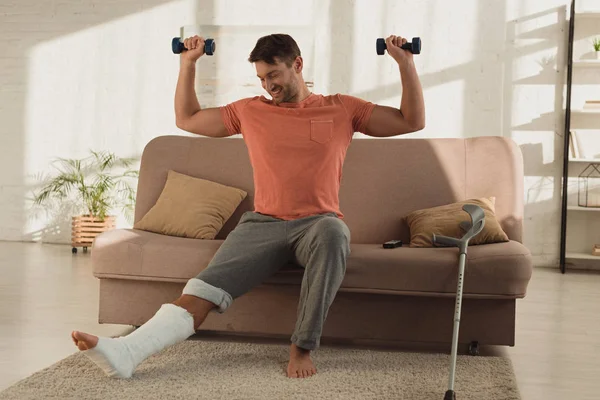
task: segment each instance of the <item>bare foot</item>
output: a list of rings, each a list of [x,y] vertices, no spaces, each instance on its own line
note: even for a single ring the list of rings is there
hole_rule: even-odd
[[[306,378],[316,374],[317,370],[312,361],[310,357],[310,350],[303,349],[298,347],[292,343],[290,351],[290,359],[287,370],[287,376],[290,378]]]
[[[97,346],[98,341],[98,337],[96,336],[77,331],[73,331],[71,335],[73,341],[78,348],[78,349],[82,351],[91,349]]]
[[[110,338],[104,337],[100,338],[96,336],[77,331],[73,331],[71,335],[73,341],[79,350],[81,351],[110,377],[123,378],[130,378],[135,370],[136,365],[128,347],[123,343],[121,338]]]

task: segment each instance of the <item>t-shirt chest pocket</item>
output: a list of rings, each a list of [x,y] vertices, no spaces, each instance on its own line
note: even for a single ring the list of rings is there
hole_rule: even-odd
[[[315,142],[322,144],[326,143],[331,140],[333,133],[333,120],[311,120],[310,139]]]

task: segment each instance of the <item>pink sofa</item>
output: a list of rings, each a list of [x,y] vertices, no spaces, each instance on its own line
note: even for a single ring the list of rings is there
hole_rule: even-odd
[[[515,316],[516,300],[524,297],[532,272],[532,260],[529,250],[522,244],[523,194],[523,167],[521,150],[512,140],[501,137],[480,137],[467,139],[355,139],[348,149],[340,194],[341,209],[352,236],[351,250],[345,278],[328,315],[321,342],[397,344],[405,342],[451,343],[458,266],[456,248],[382,248],[382,242],[398,238],[409,244],[411,234],[402,217],[412,211],[472,198],[495,196],[497,217],[511,242],[469,246],[468,252],[459,342],[514,346],[515,342]],[[104,233],[96,239],[92,251],[93,273],[100,281],[99,322],[139,326],[149,319],[163,303],[177,299],[187,281],[205,268],[227,235],[236,225],[243,212],[253,209],[253,176],[245,142],[240,138],[219,138],[164,136],[152,140],[146,147],[142,156],[135,217],[138,221],[155,203],[162,190],[169,169],[243,189],[250,193],[213,241],[173,237],[132,229],[119,229]],[[303,270],[291,263],[258,287],[236,300],[225,314],[211,313],[200,330],[239,335],[289,338],[293,330]]]

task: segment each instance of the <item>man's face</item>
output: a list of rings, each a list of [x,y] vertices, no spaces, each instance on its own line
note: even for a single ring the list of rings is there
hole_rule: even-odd
[[[285,62],[279,61],[274,65],[261,61],[255,63],[257,75],[261,81],[262,86],[271,96],[275,104],[286,102],[290,102],[298,93],[298,79],[297,74],[299,59],[298,57],[291,67],[288,67]]]

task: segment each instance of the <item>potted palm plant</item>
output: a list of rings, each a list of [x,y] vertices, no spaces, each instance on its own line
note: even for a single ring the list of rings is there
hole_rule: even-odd
[[[596,37],[593,41],[593,46],[595,51],[596,57],[596,59],[600,60],[600,38]]]
[[[96,236],[116,226],[116,215],[108,215],[114,208],[121,208],[130,221],[135,203],[135,193],[132,181],[138,177],[139,171],[130,168],[135,160],[127,158],[121,158],[112,153],[104,151],[99,152],[91,151],[91,155],[82,159],[69,159],[59,158],[53,161],[53,166],[56,171],[54,175],[47,178],[45,184],[34,196],[34,205],[45,205],[53,201],[64,201],[68,199],[75,201],[76,208],[81,214],[72,217],[72,231],[71,236],[72,252],[77,253],[77,247],[83,247],[84,252],[91,246]],[[114,170],[121,170],[117,174]]]

